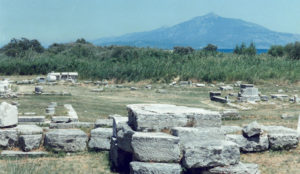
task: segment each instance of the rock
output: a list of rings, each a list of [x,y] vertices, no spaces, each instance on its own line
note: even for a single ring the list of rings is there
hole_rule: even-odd
[[[56,123],[67,123],[71,122],[71,121],[70,117],[66,116],[52,116],[51,121],[51,122]]]
[[[160,163],[154,163],[136,162],[131,162],[130,165],[130,173],[133,174],[181,174],[182,172],[181,166],[178,164]]]
[[[9,104],[5,102],[2,102],[0,106],[0,128],[6,127],[13,126],[18,124],[18,110],[16,106]]]
[[[18,134],[21,135],[30,135],[39,134],[43,134],[43,129],[40,127],[36,125],[18,125],[16,128]]]
[[[240,115],[238,110],[234,109],[229,109],[225,110],[221,112],[220,113],[222,117],[222,119],[240,119]]]
[[[115,171],[122,173],[129,173],[129,164],[132,160],[132,154],[128,152],[126,152],[118,148],[117,141],[117,139],[113,137],[111,139],[111,143],[109,155],[110,160],[111,164],[111,168],[114,172]]]
[[[94,123],[92,122],[70,122],[68,123],[50,123],[50,129],[63,129],[78,128],[92,128],[94,127]]]
[[[226,134],[232,133],[236,133],[242,131],[242,128],[239,126],[221,126],[221,130]]]
[[[221,96],[221,92],[219,91],[210,91],[209,94],[210,98],[214,97],[215,96]]]
[[[170,129],[173,127],[221,127],[221,115],[217,112],[202,109],[198,108],[193,108],[182,106],[171,105],[165,104],[133,104],[127,106],[129,122],[129,125],[136,131],[144,131],[148,130],[155,131],[159,131],[165,129]]]
[[[139,89],[135,87],[134,87],[131,87],[130,90],[134,91]]]
[[[233,87],[228,85],[226,86],[220,86],[220,90],[224,90],[225,91],[229,90],[233,90]]]
[[[242,102],[253,102],[260,101],[259,93],[258,88],[252,87],[247,87],[245,88],[241,88],[240,92],[238,96],[238,100]]]
[[[38,149],[40,145],[42,138],[42,134],[38,134],[36,135],[20,135],[19,140],[19,144],[23,151],[30,151],[36,149]]]
[[[253,88],[254,86],[254,84],[242,84],[241,83],[240,88]]]
[[[91,89],[91,92],[103,92],[104,90],[104,88],[94,88],[96,89]]]
[[[202,84],[198,83],[197,82],[196,87],[205,87],[205,84]]]
[[[260,125],[255,121],[251,123],[244,127],[242,131],[243,131],[243,133],[246,137],[250,137],[255,136],[262,134],[263,130],[262,131],[261,125]]]
[[[116,114],[114,115],[112,115],[109,117],[113,119],[113,137],[117,138],[117,132],[121,129],[123,125],[127,125],[128,119],[128,117],[124,117]]]
[[[289,97],[287,96],[289,95],[283,94],[271,94],[271,98],[276,99],[282,99],[282,100]]]
[[[113,131],[112,128],[98,128],[91,130],[91,136],[89,141],[88,146],[90,149],[101,150],[109,150],[110,148],[110,144]]]
[[[269,99],[269,97],[265,95],[260,95],[261,102],[262,101],[268,101]]]
[[[136,132],[132,137],[132,141],[131,143],[133,151],[134,158],[139,161],[150,162],[179,162],[181,158],[181,154],[179,144],[179,138],[174,136],[169,135],[164,133],[150,133]]]
[[[0,129],[0,147],[5,148],[15,147],[16,146],[18,141],[18,137],[16,129],[12,128],[8,128],[10,129]]]
[[[257,164],[249,163],[245,163],[239,162],[238,164],[221,167],[216,167],[209,169],[207,169],[209,170],[202,173],[203,174],[260,174],[260,172]]]
[[[45,144],[44,142],[45,147],[51,149],[55,151],[59,151],[72,152],[82,151],[86,150],[86,148],[88,137],[82,130],[76,129],[54,129],[56,130],[51,130],[45,134]]]
[[[36,157],[47,156],[48,154],[48,152],[34,151],[36,152],[28,152],[16,151],[6,150],[1,152],[1,156],[6,157]]]
[[[285,91],[283,89],[279,89],[278,92],[279,93],[283,93]]]
[[[214,96],[210,98],[212,99],[210,100],[217,102],[224,103],[228,103],[228,101],[229,103],[228,98],[224,98],[219,96]]]
[[[35,92],[36,94],[40,94],[43,93],[43,87],[41,86],[35,86]]]
[[[131,127],[126,124],[122,124],[120,128],[117,133],[117,139],[118,147],[124,151],[129,152],[133,152],[132,145],[131,146],[132,138],[133,134],[135,133],[131,128]]]
[[[265,151],[269,149],[269,142],[268,137],[267,135],[261,136],[256,136],[248,138],[245,137],[241,135],[234,134],[230,134],[226,136],[226,140],[231,141],[237,144],[242,152],[258,152]]]
[[[236,164],[239,162],[240,158],[240,153],[238,145],[230,141],[212,141],[208,142],[196,143],[195,144],[189,147],[185,147],[184,152],[184,156],[182,162],[183,166],[189,169],[194,168],[202,168],[211,167],[224,166]]]
[[[24,123],[31,122],[36,122],[40,123],[45,122],[45,116],[19,116],[18,118],[18,122],[26,122]]]
[[[171,130],[172,135],[176,136],[180,138],[180,142],[181,144],[185,144],[199,142],[203,142],[213,140],[225,140],[225,135],[223,131],[219,128],[198,128],[180,127],[176,127]]]
[[[70,118],[72,122],[78,122],[78,116],[76,112],[72,106],[71,104],[65,104],[64,106],[68,111],[68,115]]]
[[[292,149],[297,147],[299,142],[298,136],[296,132],[295,133],[285,132],[279,132],[275,133],[269,133],[268,137],[269,139],[270,149],[275,150],[287,150]]]
[[[145,88],[148,89],[152,89],[152,85],[146,85]]]
[[[281,119],[291,119],[296,118],[294,116],[286,114],[282,114],[281,117]]]
[[[113,125],[113,119],[97,119],[95,123],[95,128],[102,127],[112,127]]]
[[[179,84],[180,85],[182,86],[189,85],[193,82],[190,81],[180,81]]]

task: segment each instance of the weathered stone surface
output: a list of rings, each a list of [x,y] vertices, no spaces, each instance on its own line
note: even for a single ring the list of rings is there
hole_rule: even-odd
[[[50,129],[64,129],[79,128],[92,128],[94,127],[94,123],[92,122],[70,122],[68,123],[50,123]]]
[[[9,104],[5,102],[2,102],[0,105],[0,127],[7,127],[15,125],[18,123],[18,110],[16,106]]]
[[[238,164],[221,167],[217,167],[207,170],[209,171],[202,172],[202,174],[260,174],[260,172],[257,164],[249,163],[245,163],[239,162]]]
[[[222,119],[239,119],[240,117],[239,111],[235,109],[228,109],[221,112]]]
[[[240,84],[240,88],[251,88],[255,86],[252,84]]]
[[[242,131],[242,127],[238,126],[221,126],[221,130],[226,134],[235,133]]]
[[[36,157],[47,156],[48,154],[48,152],[40,152],[42,151],[38,152],[39,151],[32,152],[28,152],[16,151],[4,150],[6,151],[2,151],[1,154],[2,157]]]
[[[11,128],[7,129],[0,129],[0,147],[5,148],[17,146],[16,145],[18,141],[18,137],[17,132],[15,129]]]
[[[113,137],[117,137],[117,133],[121,128],[123,125],[127,125],[128,121],[128,117],[124,117],[116,114],[115,115],[111,115],[110,118],[113,119]]]
[[[198,83],[194,86],[199,87],[205,87],[205,84]]]
[[[284,149],[288,150],[289,149],[296,148],[298,145],[299,141],[298,136],[296,132],[295,133],[283,132],[279,133],[279,132],[277,133],[270,133],[268,134],[270,147],[273,150],[280,150]]]
[[[209,94],[210,95],[210,99],[212,99],[212,97],[217,96],[221,96],[221,92],[219,91],[210,91]]]
[[[113,125],[113,119],[97,119],[95,123],[95,128],[102,127],[112,127]]]
[[[233,90],[233,87],[228,85],[226,86],[220,86],[220,90],[225,90],[223,91],[229,90]]]
[[[236,164],[239,162],[240,158],[240,151],[238,145],[230,141],[212,141],[208,142],[198,143],[188,147],[185,147],[184,152],[184,156],[182,162],[183,166],[189,169],[192,168],[199,168],[210,167],[225,166],[229,165]]]
[[[65,104],[64,106],[68,111],[68,115],[70,118],[72,122],[78,122],[78,116],[76,112],[72,106],[71,104]]]
[[[88,137],[82,130],[76,129],[57,129],[53,130],[50,130],[50,131],[46,133],[44,143],[45,146],[55,151],[62,151],[71,152],[84,151],[86,148]]]
[[[172,135],[176,136],[180,138],[180,143],[185,145],[186,144],[198,142],[204,142],[212,140],[225,140],[225,135],[223,131],[219,128],[213,128],[215,127],[207,128],[199,128],[181,127],[176,127],[171,130]]]
[[[247,137],[257,136],[261,134],[263,131],[261,127],[261,125],[260,125],[255,121],[253,122],[252,122],[243,128],[243,130],[242,130],[244,135]]]
[[[54,123],[67,123],[71,122],[71,118],[67,116],[52,116],[51,121]]]
[[[110,148],[111,139],[113,131],[112,128],[98,128],[91,130],[91,136],[89,141],[88,146],[90,149],[101,150],[109,150]]]
[[[118,147],[124,151],[129,152],[133,152],[131,144],[132,140],[132,137],[135,132],[135,131],[132,130],[130,126],[127,125],[129,124],[123,124],[120,129],[119,129],[117,133],[117,137]]]
[[[181,154],[179,144],[179,138],[174,136],[169,135],[164,133],[147,133],[137,132],[133,134],[132,139],[131,146],[132,144],[134,158],[139,161],[150,162],[179,162],[181,157]]]
[[[228,135],[226,136],[226,140],[231,141],[235,143],[239,146],[241,151],[244,152],[259,152],[264,151],[269,149],[269,142],[268,137],[267,135],[261,136],[256,136],[248,138],[245,137],[241,135],[234,134],[232,135]]]
[[[16,128],[18,134],[21,135],[28,135],[39,134],[43,134],[43,129],[40,127],[36,125],[18,125]]]
[[[228,103],[228,99],[225,98],[220,96],[214,96],[210,98],[212,99],[210,100],[217,102],[224,103]]]
[[[45,116],[19,116],[18,118],[18,122],[38,122],[40,123],[45,122]]]
[[[36,135],[20,135],[19,140],[19,144],[23,151],[30,151],[34,149],[38,149],[40,145],[42,138],[42,134],[38,134]]]
[[[133,174],[181,174],[182,172],[181,166],[178,164],[159,163],[154,163],[136,162],[131,162],[130,165],[130,173]]]
[[[134,104],[132,105],[128,105],[127,108],[128,109],[129,125],[136,131],[145,131],[149,130],[158,131],[165,129],[169,129],[173,127],[221,127],[221,115],[217,112],[202,109],[198,108],[193,108],[182,106],[171,105],[165,104]]]

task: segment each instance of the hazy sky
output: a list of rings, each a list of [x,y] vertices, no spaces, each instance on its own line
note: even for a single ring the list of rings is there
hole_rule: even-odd
[[[213,12],[223,17],[238,18],[259,24],[275,31],[295,33],[300,34],[300,0],[0,0],[0,45],[6,44],[13,37],[19,38],[24,37],[40,40],[44,44],[50,44],[54,42],[65,42],[72,41],[82,37],[91,40],[103,37],[119,35],[132,32],[151,30],[164,26],[170,26],[190,19],[197,16],[201,16],[210,12]]]

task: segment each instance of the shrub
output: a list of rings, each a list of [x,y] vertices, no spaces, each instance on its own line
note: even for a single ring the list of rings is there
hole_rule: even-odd
[[[209,44],[205,47],[204,48],[203,50],[205,51],[212,52],[216,52],[217,50],[217,46],[213,45],[214,44]]]
[[[191,47],[181,47],[177,46],[173,48],[173,52],[176,54],[184,55],[189,54],[194,52],[194,49]]]

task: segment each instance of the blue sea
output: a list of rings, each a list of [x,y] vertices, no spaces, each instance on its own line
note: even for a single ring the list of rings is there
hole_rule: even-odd
[[[233,53],[234,49],[218,49],[219,52],[228,53]],[[257,49],[257,54],[267,53],[268,51],[268,49]]]

